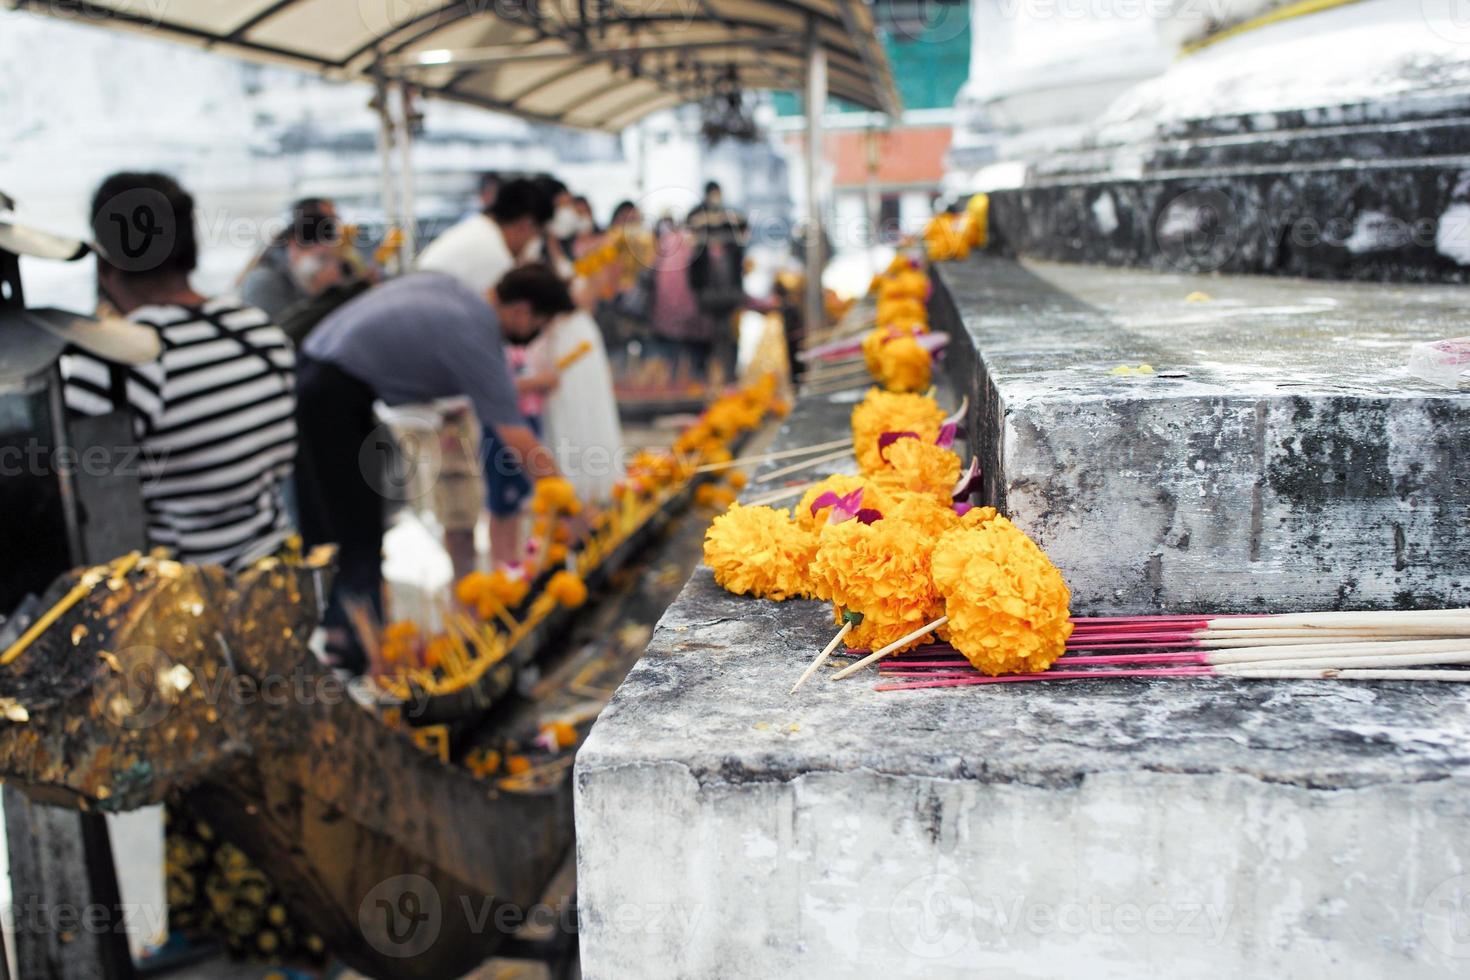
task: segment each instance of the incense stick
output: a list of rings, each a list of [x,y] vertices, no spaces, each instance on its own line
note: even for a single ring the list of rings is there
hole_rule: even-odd
[[[827,463],[835,462],[852,456],[852,451],[850,443],[845,448],[811,459],[787,466],[759,476],[757,481],[762,483],[806,469]]]
[[[825,443],[750,456],[733,458],[725,461],[704,464],[695,468],[694,473],[699,474],[737,467],[831,451],[851,444],[851,438],[844,438]]]
[[[777,490],[760,495],[742,503],[746,506],[755,506],[768,505],[794,497],[799,497],[823,481],[819,480]]]
[[[832,680],[840,680],[850,675],[894,651],[915,640],[923,637],[949,622],[949,616],[942,616],[935,620],[834,674]]]
[[[875,691],[890,691],[945,687],[956,687],[998,683],[1021,683],[1072,680],[1105,680],[1125,678],[1168,678],[1225,677],[1248,679],[1318,679],[1329,680],[1470,682],[1470,670],[1298,668],[1250,667],[1237,665],[1217,667],[1210,666],[1107,671],[1070,671],[1033,674],[971,677],[876,685]]]
[[[794,694],[827,660],[840,643],[852,629],[854,625],[852,622],[846,622],[835,636],[810,664],[792,687],[789,693]]]

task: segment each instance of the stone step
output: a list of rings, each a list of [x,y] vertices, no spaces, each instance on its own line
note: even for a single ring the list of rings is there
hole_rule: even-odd
[[[971,443],[986,468],[986,494],[1045,547],[1070,582],[1076,612],[1093,614],[1470,606],[1470,395],[1420,381],[1405,371],[1412,343],[1470,334],[1462,290],[1449,287],[1394,287],[1262,277],[1184,276],[984,257],[938,267],[934,323],[952,334],[953,371],[972,388]],[[1114,368],[1150,364],[1152,375],[1118,375]],[[1186,301],[1196,291],[1210,296],[1206,302]]]

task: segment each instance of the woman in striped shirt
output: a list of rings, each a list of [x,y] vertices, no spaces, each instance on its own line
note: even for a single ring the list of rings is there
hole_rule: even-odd
[[[285,335],[264,313],[227,297],[207,298],[194,291],[188,282],[197,260],[193,198],[171,178],[160,174],[118,173],[106,179],[95,194],[92,209],[99,292],[118,312],[158,330],[164,350],[155,362],[126,368],[77,351],[62,359],[67,407],[86,414],[102,414],[124,406],[132,412],[141,455],[141,490],[147,513],[149,543],[169,548],[181,561],[239,568],[276,550],[292,529],[282,496],[296,452],[294,351]]]

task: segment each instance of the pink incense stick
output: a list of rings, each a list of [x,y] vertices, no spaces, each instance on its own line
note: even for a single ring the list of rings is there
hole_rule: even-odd
[[[1002,683],[1022,683],[1054,680],[1107,679],[1138,677],[1187,677],[1216,676],[1215,668],[1207,666],[1189,666],[1125,670],[1097,671],[1048,671],[1043,673],[993,676],[983,675],[911,682],[875,685],[874,691],[887,691]]]

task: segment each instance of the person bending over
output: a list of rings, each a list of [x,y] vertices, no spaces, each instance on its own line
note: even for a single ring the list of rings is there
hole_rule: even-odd
[[[533,479],[556,474],[554,461],[521,417],[504,347],[504,337],[525,341],[534,338],[552,317],[573,308],[565,286],[545,265],[527,265],[506,273],[489,300],[449,275],[415,272],[358,296],[326,317],[306,339],[299,356],[297,424],[301,442],[297,471],[302,533],[307,546],[333,542],[339,547],[338,570],[326,618],[329,652],[349,671],[363,668],[362,652],[348,628],[345,601],[364,602],[382,620],[382,550],[385,501],[402,495],[387,470],[394,446],[387,430],[375,421],[373,402],[401,405],[467,396],[484,430],[493,433]]]

